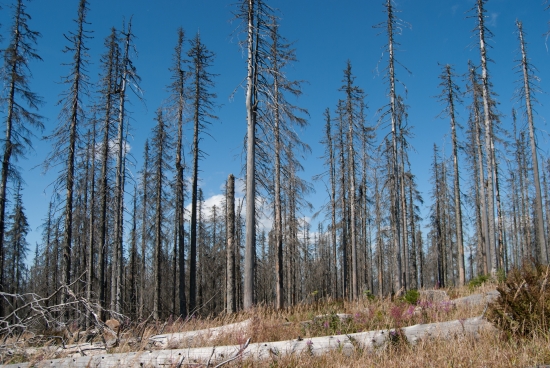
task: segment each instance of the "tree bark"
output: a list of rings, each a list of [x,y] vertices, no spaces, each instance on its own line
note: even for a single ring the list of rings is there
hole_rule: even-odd
[[[527,57],[523,31],[522,22],[516,20],[516,24],[518,28],[522,58],[523,86],[525,105],[528,121],[531,152],[532,157],[533,177],[535,188],[535,202],[536,224],[536,231],[537,241],[540,253],[540,260],[542,264],[548,264],[548,256],[546,248],[546,235],[544,227],[544,219],[542,205],[542,196],[540,183],[538,157],[537,150],[533,115],[532,111],[531,90],[530,85],[529,66]]]
[[[256,182],[255,175],[256,169],[255,164],[256,156],[255,149],[256,111],[257,107],[255,99],[256,94],[257,72],[257,49],[254,48],[255,37],[257,30],[254,28],[256,0],[247,0],[248,6],[247,33],[247,48],[248,52],[247,65],[247,87],[246,91],[247,129],[247,152],[246,175],[246,236],[245,249],[244,272],[244,295],[243,306],[245,310],[250,309],[255,305],[255,293],[254,286],[255,270],[256,224],[255,201],[256,191],[255,186]]]

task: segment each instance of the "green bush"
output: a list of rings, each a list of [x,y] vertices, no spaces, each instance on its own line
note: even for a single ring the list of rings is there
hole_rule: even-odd
[[[468,286],[471,291],[472,291],[476,288],[481,286],[487,281],[491,278],[490,277],[489,275],[480,275],[476,277],[469,281]]]
[[[537,335],[541,335],[550,338],[550,287],[549,283],[550,271],[550,266],[532,265],[526,265],[519,269],[514,269],[509,272],[506,281],[497,288],[500,294],[496,301],[489,305],[487,319],[509,336],[533,337]]]
[[[417,304],[420,296],[420,293],[415,289],[410,289],[412,290],[408,290],[403,297],[403,300],[410,304],[415,305]]]

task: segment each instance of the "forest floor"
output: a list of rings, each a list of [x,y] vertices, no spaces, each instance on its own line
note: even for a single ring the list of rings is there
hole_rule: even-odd
[[[59,340],[51,339],[48,344],[36,346],[31,339],[23,341],[2,358],[1,362],[17,367],[34,366],[94,366],[98,360],[91,362],[92,357],[100,359],[100,366],[124,366],[130,361],[126,353],[135,352],[133,358],[160,351],[166,354],[178,353],[181,358],[160,362],[159,358],[153,358],[145,364],[143,358],[137,366],[212,367],[223,365],[227,367],[491,367],[535,367],[550,363],[550,333],[523,338],[510,336],[485,321],[468,334],[463,322],[484,315],[488,304],[497,298],[496,284],[487,282],[477,288],[470,287],[420,291],[420,295],[408,293],[402,298],[382,298],[366,295],[358,301],[322,300],[277,310],[267,307],[258,307],[251,311],[211,318],[198,318],[169,320],[164,323],[131,324],[121,325],[117,337],[107,333],[103,336],[96,336],[94,341],[86,343],[90,335],[82,331],[75,331],[59,345]],[[400,332],[431,324],[442,325],[449,321],[458,321],[462,328],[451,333],[427,332],[412,339],[409,331],[400,336]],[[262,344],[278,341],[292,345],[292,351],[272,351],[261,358],[259,352],[247,354],[250,350],[259,351]],[[366,331],[377,331],[371,335],[372,347],[358,342]],[[233,351],[232,356],[222,352],[224,347]],[[192,357],[197,348],[203,348],[201,354]],[[254,343],[246,350],[250,341]],[[346,339],[347,345],[340,341]]]

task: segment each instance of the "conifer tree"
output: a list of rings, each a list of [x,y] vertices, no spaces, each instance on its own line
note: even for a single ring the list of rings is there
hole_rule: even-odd
[[[536,139],[535,132],[533,108],[533,104],[536,100],[534,95],[537,91],[537,87],[533,83],[537,78],[534,74],[534,68],[527,56],[526,43],[524,37],[523,26],[521,21],[516,21],[521,52],[521,63],[517,66],[521,69],[523,82],[518,92],[518,97],[523,103],[524,108],[529,130],[529,136],[533,176],[533,181],[535,188],[535,198],[536,228],[536,233],[538,249],[538,256],[542,264],[548,264],[548,259],[546,237],[544,222],[542,199]]]
[[[34,48],[41,33],[31,30],[27,25],[31,17],[26,11],[24,0],[17,0],[13,7],[12,24],[9,32],[7,48],[3,50],[4,63],[1,75],[2,82],[6,87],[6,95],[1,97],[0,102],[5,108],[4,138],[2,140],[2,162],[0,172],[0,292],[5,290],[5,255],[6,249],[4,245],[8,179],[16,174],[15,169],[12,165],[13,159],[22,157],[27,149],[32,148],[30,139],[36,131],[40,131],[43,127],[41,116],[34,112],[42,103],[42,99],[35,93],[31,91],[29,86],[31,74],[29,67],[31,60],[42,60]],[[4,316],[4,301],[0,299],[0,316]]]
[[[158,320],[162,317],[161,302],[161,288],[163,277],[162,267],[163,251],[163,245],[166,241],[167,236],[166,223],[168,223],[166,209],[169,202],[168,192],[165,187],[168,181],[167,174],[170,169],[169,161],[172,142],[171,138],[165,123],[162,111],[158,109],[156,119],[157,123],[153,130],[153,136],[151,142],[151,152],[152,176],[151,180],[154,187],[153,196],[151,199],[154,203],[154,233],[153,237],[154,241],[153,258],[153,282],[154,286],[153,299],[153,318]]]
[[[444,70],[440,77],[441,82],[439,86],[443,89],[439,97],[441,102],[444,103],[445,107],[443,114],[449,117],[451,122],[451,132],[453,159],[454,189],[454,198],[456,230],[456,238],[458,250],[458,258],[459,286],[464,286],[465,282],[464,250],[463,239],[462,212],[461,208],[459,171],[458,162],[458,146],[456,130],[457,130],[457,125],[455,113],[455,104],[460,102],[460,91],[458,85],[453,80],[454,73],[451,66],[448,64],[444,66]]]
[[[202,42],[198,33],[191,42],[191,46],[188,55],[190,59],[189,69],[190,87],[190,106],[193,116],[192,120],[194,133],[192,149],[193,159],[192,173],[190,239],[190,263],[189,270],[190,274],[189,287],[189,312],[196,308],[197,283],[196,279],[197,273],[196,263],[197,247],[197,221],[198,181],[199,161],[203,153],[199,147],[200,137],[205,131],[208,125],[217,118],[212,112],[216,95],[210,91],[214,85],[213,78],[215,75],[209,72],[209,69],[212,65],[214,54],[208,50]]]
[[[63,83],[69,85],[69,89],[62,94],[62,98],[58,103],[62,107],[59,115],[57,129],[46,138],[54,142],[54,146],[45,163],[46,170],[52,166],[63,165],[61,173],[57,180],[56,186],[64,187],[66,195],[64,214],[63,264],[62,279],[63,284],[71,284],[71,271],[73,236],[73,223],[76,157],[79,139],[79,130],[85,119],[83,105],[88,94],[89,82],[87,74],[88,56],[85,43],[90,37],[90,31],[84,30],[88,9],[86,0],[80,0],[78,7],[78,16],[76,20],[77,28],[76,32],[71,32],[64,37],[71,43],[62,50],[66,53],[72,53],[72,62],[67,65],[71,68],[69,74],[62,79]]]

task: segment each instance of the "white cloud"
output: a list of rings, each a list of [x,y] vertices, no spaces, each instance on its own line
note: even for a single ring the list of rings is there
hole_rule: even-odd
[[[454,16],[459,8],[459,6],[457,3],[455,6],[454,4],[451,8],[452,15]]]
[[[491,13],[488,18],[487,22],[486,22],[488,26],[493,27],[497,27],[497,21],[499,14],[500,13]]]

